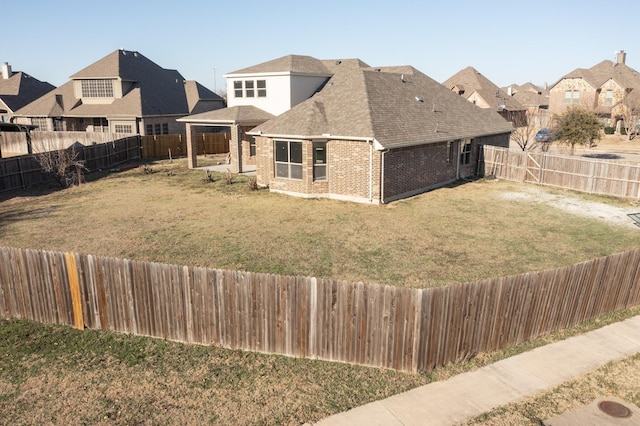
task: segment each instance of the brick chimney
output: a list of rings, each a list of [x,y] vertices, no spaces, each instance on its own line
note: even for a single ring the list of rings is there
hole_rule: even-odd
[[[12,70],[10,65],[6,62],[4,62],[2,66],[2,78],[5,79],[9,79],[12,75]]]
[[[625,64],[626,58],[626,54],[623,49],[618,52],[616,52],[616,65]]]

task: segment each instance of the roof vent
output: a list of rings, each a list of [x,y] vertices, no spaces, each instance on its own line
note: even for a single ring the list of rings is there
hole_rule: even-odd
[[[405,82],[404,75],[405,74],[401,74],[401,82],[405,83],[403,82]]]
[[[425,101],[424,100],[421,96],[415,96],[416,101],[421,102],[421,103]]]
[[[339,65],[343,62],[340,60],[336,60],[335,63],[337,65]]]

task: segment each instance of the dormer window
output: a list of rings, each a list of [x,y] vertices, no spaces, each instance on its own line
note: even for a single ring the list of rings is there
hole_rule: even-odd
[[[82,80],[81,83],[82,97],[89,98],[113,98],[114,95],[113,90],[113,80],[101,79],[94,80]]]

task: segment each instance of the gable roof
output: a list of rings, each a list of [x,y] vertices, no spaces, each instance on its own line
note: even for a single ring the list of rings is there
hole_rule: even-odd
[[[609,60],[605,60],[588,69],[578,68],[565,75],[550,87],[552,88],[565,79],[580,78],[590,84],[595,90],[608,81],[612,80],[619,84],[624,89],[640,88],[640,75],[637,71],[623,63],[615,63]]]
[[[290,137],[296,135],[301,138],[325,137],[355,139],[374,139],[384,148],[393,148],[488,135],[510,133],[514,128],[494,111],[479,108],[411,66],[374,68],[361,66],[336,66],[334,75],[324,87],[314,96],[275,118],[253,129],[250,134],[276,137],[286,135]]]
[[[72,80],[18,111],[19,115],[36,116],[111,116],[116,115],[138,117],[152,115],[183,115],[191,112],[223,106],[225,100],[196,82],[186,81],[178,71],[164,69],[137,52],[117,50],[71,76]],[[114,98],[111,103],[85,103],[75,97],[73,86],[73,80],[112,79],[122,83],[124,92],[122,98]]]
[[[467,99],[475,92],[489,105],[495,105],[497,110],[498,105],[502,106],[508,111],[516,111],[526,109],[518,101],[514,99],[474,68],[470,66],[455,74],[444,82],[442,83],[447,89],[451,90],[455,87],[464,87],[464,92],[461,96]]]
[[[323,62],[310,56],[298,55],[288,55],[239,70],[229,73],[224,77],[239,74],[251,74],[274,73],[293,73],[316,74],[329,76],[331,74]]]
[[[0,103],[4,103],[10,112],[17,110],[50,91],[56,88],[47,82],[43,82],[32,77],[24,72],[17,71],[12,73],[7,79],[0,77]]]

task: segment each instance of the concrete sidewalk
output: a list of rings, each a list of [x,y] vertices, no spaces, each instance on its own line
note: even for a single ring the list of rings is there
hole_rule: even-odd
[[[444,381],[436,382],[326,418],[318,422],[316,426],[390,425],[454,425],[496,408],[541,391],[552,388],[613,361],[631,356],[640,351],[640,315],[627,320],[535,349],[528,352],[505,359],[471,372],[461,374]]]

